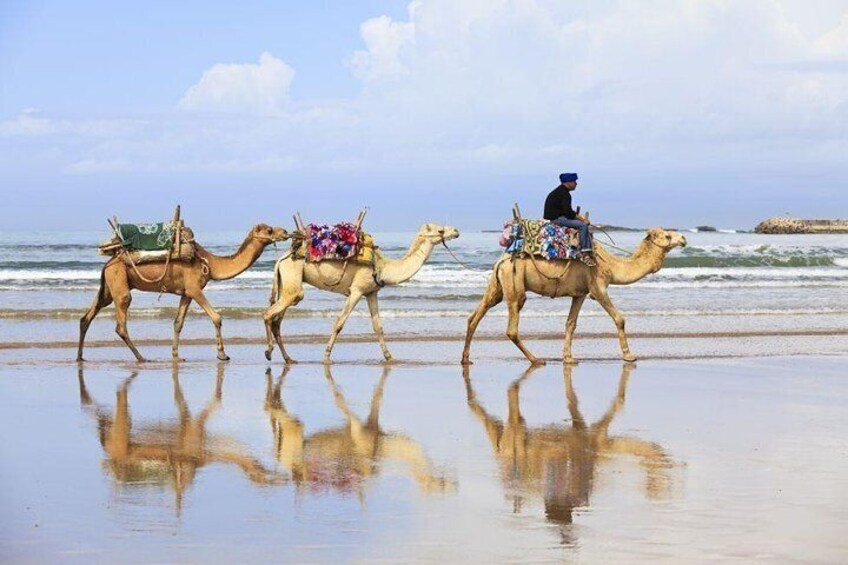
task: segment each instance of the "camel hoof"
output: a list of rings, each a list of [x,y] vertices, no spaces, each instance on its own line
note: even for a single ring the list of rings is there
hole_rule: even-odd
[[[473,360],[472,362],[469,357],[466,357],[464,356],[461,361],[461,365],[466,366],[472,365],[473,364]]]
[[[299,363],[296,359],[289,357],[285,357],[284,360],[286,364],[297,364]]]
[[[577,365],[578,361],[573,357],[568,356],[570,357],[565,357],[563,360],[563,364],[568,365]]]
[[[219,352],[217,356],[217,359],[221,361],[229,361],[230,359],[230,357],[224,353],[223,352]]]
[[[535,359],[530,361],[531,365],[535,367],[545,366],[546,365],[546,361],[541,359]]]
[[[269,349],[264,352],[264,353],[266,360],[271,361],[272,359],[272,355],[273,349]]]
[[[144,364],[142,363],[147,363],[148,361],[146,358],[140,357],[141,358],[137,358],[137,363]]]
[[[623,361],[630,363],[637,361],[637,357],[635,355],[631,354],[627,354],[622,357]]]

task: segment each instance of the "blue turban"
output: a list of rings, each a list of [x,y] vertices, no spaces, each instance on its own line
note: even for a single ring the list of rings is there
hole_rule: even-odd
[[[563,173],[559,175],[559,179],[561,183],[572,182],[577,181],[579,176],[575,173]]]

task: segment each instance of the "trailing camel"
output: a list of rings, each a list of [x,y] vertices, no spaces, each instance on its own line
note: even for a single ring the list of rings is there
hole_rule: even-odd
[[[277,381],[273,384],[270,369],[266,371],[266,394],[265,409],[270,417],[277,460],[291,475],[292,482],[299,488],[318,490],[329,487],[340,490],[355,490],[362,499],[368,481],[391,461],[401,463],[424,492],[442,492],[454,489],[455,483],[437,474],[420,444],[411,438],[399,433],[384,431],[379,422],[384,387],[392,366],[386,365],[378,382],[373,391],[368,416],[363,420],[351,410],[340,388],[333,379],[328,365],[324,365],[325,377],[332,390],[336,405],[345,419],[345,424],[305,435],[303,422],[287,409],[282,397],[284,381],[291,365],[286,365]]]
[[[635,365],[626,362],[622,368],[616,395],[606,412],[595,423],[587,422],[581,411],[572,381],[572,366],[566,364],[563,369],[566,399],[571,422],[568,426],[557,423],[531,427],[527,425],[520,406],[520,388],[532,371],[532,367],[510,385],[507,394],[508,412],[504,421],[491,415],[478,400],[471,382],[468,366],[463,371],[468,407],[483,425],[500,467],[502,483],[514,497],[514,506],[518,512],[524,501],[538,497],[541,490],[547,520],[562,526],[571,525],[575,508],[588,506],[597,472],[604,462],[620,458],[635,459],[646,472],[645,492],[649,499],[658,499],[666,495],[672,485],[669,470],[675,464],[659,444],[628,436],[609,435],[609,426],[624,407],[629,376]]]
[[[233,439],[209,434],[207,430],[207,422],[221,404],[224,373],[224,365],[219,363],[213,396],[197,415],[192,414],[185,399],[179,380],[178,364],[174,364],[172,371],[174,401],[179,417],[173,422],[156,421],[133,424],[129,398],[129,388],[137,376],[135,372],[121,383],[116,392],[116,403],[112,409],[93,400],[85,384],[82,365],[78,368],[79,393],[82,407],[91,414],[96,423],[101,444],[107,459],[106,469],[117,484],[124,486],[154,484],[172,487],[175,493],[177,514],[181,509],[184,492],[192,483],[199,469],[210,463],[235,465],[254,483],[260,485],[283,484],[284,478],[281,474],[267,469]]]
[[[324,362],[329,363],[333,347],[347,319],[361,298],[365,296],[369,308],[373,327],[386,361],[393,359],[387,347],[378,309],[377,293],[384,287],[398,285],[411,279],[428,259],[436,245],[460,237],[457,228],[428,223],[422,226],[403,257],[399,259],[387,259],[376,249],[374,264],[335,260],[310,262],[291,253],[277,261],[275,266],[270,308],[264,313],[264,318],[267,340],[266,359],[271,360],[275,340],[286,363],[296,362],[286,353],[280,328],[287,309],[299,303],[304,297],[303,282],[319,289],[348,296],[345,304],[336,320],[324,354]]]
[[[475,311],[469,317],[462,359],[464,365],[470,364],[470,347],[473,336],[481,320],[492,307],[505,300],[508,308],[508,323],[507,336],[521,351],[533,365],[542,365],[544,361],[534,356],[522,342],[519,336],[519,314],[525,302],[527,291],[548,297],[573,297],[566,324],[563,351],[563,363],[573,363],[572,342],[579,312],[587,295],[596,300],[615,322],[623,359],[629,362],[637,360],[629,348],[625,331],[625,319],[612,303],[607,290],[609,285],[629,285],[661,269],[666,255],[676,247],[684,247],[687,241],[680,233],[654,228],[649,230],[633,254],[627,258],[614,256],[596,242],[594,248],[597,265],[592,268],[579,261],[569,260],[538,260],[532,257],[516,257],[506,254],[496,263],[483,298]]]
[[[196,252],[192,261],[171,261],[167,263],[148,263],[131,266],[119,255],[109,260],[102,270],[99,290],[90,308],[80,320],[80,334],[77,360],[82,362],[85,336],[90,325],[101,309],[115,302],[116,332],[130,349],[140,363],[145,360],[133,343],[127,330],[127,317],[132,298],[130,293],[134,289],[149,292],[175,294],[180,296],[180,303],[175,321],[172,354],[174,360],[178,358],[179,338],[187,311],[192,301],[197,302],[211,320],[215,328],[218,360],[229,360],[225,352],[221,331],[222,319],[204,295],[203,290],[210,280],[226,280],[234,278],[252,266],[269,244],[288,239],[288,233],[282,228],[259,224],[253,227],[237,251],[229,256],[216,256],[195,242]]]

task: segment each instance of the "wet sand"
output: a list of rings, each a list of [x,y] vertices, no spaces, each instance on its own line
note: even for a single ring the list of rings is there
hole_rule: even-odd
[[[845,562],[848,557],[848,431],[845,336],[833,336],[833,355],[741,357],[733,359],[645,360],[634,366],[589,360],[570,370],[554,363],[529,373],[509,342],[483,340],[475,344],[476,364],[465,373],[454,361],[461,345],[454,342],[396,342],[393,350],[402,361],[389,371],[376,364],[377,345],[340,344],[338,363],[329,369],[308,361],[284,372],[280,363],[264,364],[258,345],[230,345],[230,364],[211,361],[211,347],[185,347],[187,361],[175,371],[169,362],[131,363],[124,348],[94,347],[82,371],[70,361],[68,349],[19,349],[3,351],[0,366],[0,558],[4,562],[226,562],[230,561],[355,562],[665,561],[698,563],[724,559],[769,562]],[[695,341],[701,354],[742,351],[745,339],[634,339],[640,353],[685,356]],[[585,359],[615,358],[614,339],[574,343]],[[291,350],[305,361],[320,359],[321,345],[304,343]],[[541,354],[554,358],[561,344],[555,339],[529,342]],[[779,350],[797,342],[797,337],[777,337],[770,347],[755,339],[757,350]],[[168,347],[148,345],[144,352],[154,359],[168,359]]]

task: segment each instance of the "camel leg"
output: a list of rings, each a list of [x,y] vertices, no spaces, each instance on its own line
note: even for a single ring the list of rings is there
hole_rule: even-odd
[[[379,416],[383,397],[383,393],[386,381],[391,371],[391,367],[385,366],[383,370],[379,381],[372,394],[371,405],[367,421],[367,425],[374,429],[379,429]]]
[[[595,299],[612,318],[616,326],[623,360],[627,362],[633,362],[637,359],[630,351],[625,331],[625,319],[615,307],[605,289],[598,288],[591,294]]]
[[[572,423],[572,427],[576,430],[585,431],[587,427],[585,420],[579,407],[578,399],[573,386],[572,373],[573,368],[568,365],[564,365],[563,370],[566,393],[567,403]]]
[[[80,332],[77,361],[84,361],[83,354],[84,342],[87,331],[93,320],[103,308],[112,303],[112,298],[104,279],[102,277],[101,286],[93,302],[89,309],[80,319]]]
[[[461,361],[463,365],[468,365],[472,363],[470,359],[470,347],[473,336],[480,322],[489,310],[503,300],[503,290],[498,278],[498,270],[495,269],[485,291],[484,296],[477,308],[468,318],[467,330],[463,352]]]
[[[140,353],[133,343],[129,335],[127,327],[128,310],[131,304],[132,296],[127,289],[126,293],[115,297],[116,317],[116,332],[130,349],[135,356],[138,362],[145,362],[146,360]]]
[[[289,356],[285,349],[280,329],[283,319],[288,308],[297,304],[304,298],[303,280],[305,261],[286,260],[278,262],[275,268],[274,290],[272,292],[272,305],[263,317],[265,323],[267,343],[265,354],[267,360],[271,360],[275,340],[287,365],[288,364],[297,362]]]
[[[576,329],[578,316],[586,297],[585,295],[573,297],[566,324],[564,345],[563,348],[563,363],[576,363],[572,355],[572,346],[573,336]]]
[[[625,403],[627,387],[630,374],[635,365],[628,363],[623,364],[616,396],[605,413],[597,422],[591,427],[605,438],[609,427],[615,417],[623,408]]]
[[[265,355],[266,359],[270,361],[272,356],[275,341],[279,347],[284,359],[287,364],[297,362],[287,352],[284,345],[280,329],[282,321],[288,308],[300,302],[304,295],[303,290],[299,289],[298,293],[293,295],[288,293],[281,295],[280,299],[271,306],[265,313],[263,317],[265,323],[267,344]]]
[[[333,331],[326,347],[323,362],[330,363],[331,352],[339,334],[342,330],[347,319],[363,295],[357,290],[351,288],[351,294],[349,295],[345,304],[334,325]]]
[[[179,348],[180,336],[184,323],[185,318],[192,299],[186,296],[181,296],[178,311],[174,323],[174,334],[172,346],[172,358],[175,360],[185,360],[183,359],[179,359]]]
[[[516,292],[512,295],[507,297],[508,311],[508,321],[507,336],[522,352],[532,365],[544,365],[545,361],[534,356],[524,345],[519,336],[519,328],[520,312],[526,301],[526,295],[522,290],[520,294]]]
[[[367,295],[366,298],[370,313],[373,329],[377,337],[386,362],[391,362],[393,358],[386,345],[385,336],[379,313],[378,305],[377,292],[372,293]]]
[[[218,312],[213,308],[201,290],[191,297],[201,307],[211,320],[215,328],[217,353],[217,358],[222,361],[227,361],[230,359],[225,352],[221,329],[222,325],[222,318]]]

